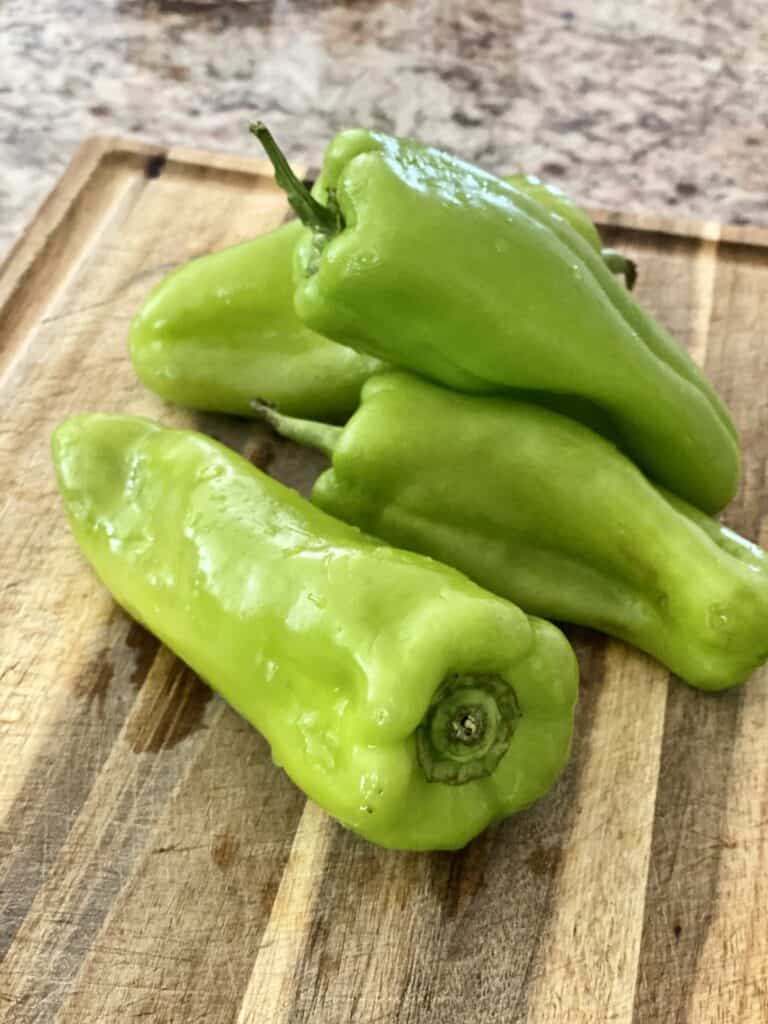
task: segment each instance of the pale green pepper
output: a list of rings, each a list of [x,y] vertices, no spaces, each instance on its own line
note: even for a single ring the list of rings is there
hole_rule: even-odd
[[[146,386],[167,400],[189,408],[250,416],[250,403],[255,396],[289,414],[342,422],[356,407],[363,381],[382,363],[322,337],[301,323],[293,308],[291,268],[294,247],[302,225],[295,221],[245,243],[194,260],[177,269],[157,285],[133,321],[130,333],[130,352],[136,372]]]
[[[126,416],[89,415],[71,418],[58,428],[52,442],[58,481],[74,534],[88,560],[119,603],[190,665],[270,741],[274,758],[309,796],[350,829],[383,846],[410,849],[452,849],[464,845],[484,827],[537,800],[552,784],[568,758],[577,686],[576,660],[564,636],[553,626],[482,590],[456,571],[424,557],[394,549],[330,517],[217,442],[193,432],[165,430],[147,420]]]
[[[620,446],[652,479],[703,510],[716,512],[734,496],[739,482],[740,454],[736,429],[721,399],[687,354],[612,276],[600,254],[563,218],[553,216],[522,190],[457,158],[409,140],[361,130],[340,133],[328,147],[320,176],[311,194],[295,176],[265,126],[252,127],[275,165],[276,179],[307,228],[296,245],[294,305],[302,321],[327,337],[461,391],[494,394],[522,389],[572,395],[598,406],[609,418]]]
[[[456,394],[405,372],[379,374],[364,385],[361,407],[343,429],[266,413],[271,423],[286,436],[324,449],[333,464],[316,482],[312,496],[318,507],[394,544],[435,557],[460,569],[481,585],[539,616],[594,627],[650,652],[690,684],[706,689],[723,689],[744,681],[768,656],[768,554],[669,493],[654,487],[616,447],[583,425],[554,411],[511,399]]]

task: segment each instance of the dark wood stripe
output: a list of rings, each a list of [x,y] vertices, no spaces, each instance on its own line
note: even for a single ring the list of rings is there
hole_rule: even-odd
[[[298,1023],[331,1019],[343,992],[349,1020],[453,1021],[474,1024],[479,1020],[503,1020],[510,1023],[526,1020],[528,992],[555,896],[558,867],[571,829],[579,782],[579,767],[589,755],[590,730],[603,670],[604,641],[585,629],[570,633],[580,659],[582,686],[571,765],[547,797],[535,807],[482,834],[465,849],[453,854],[400,854],[380,850],[337,829],[318,893],[318,910],[292,984],[295,997],[286,1019]]]
[[[42,889],[43,905],[37,904],[28,915],[35,933],[47,936],[43,946],[29,949],[19,936],[25,972],[20,980],[16,965],[11,963],[15,946],[7,954],[18,997],[26,1002],[18,1017],[19,1024],[53,1021],[109,911],[131,873],[135,861],[144,848],[159,810],[165,805],[186,766],[186,751],[171,751],[162,762],[152,755],[134,759],[106,777],[104,802],[88,821],[74,824],[69,842],[78,855],[70,864],[55,863]],[[183,715],[184,704],[194,689],[203,685],[185,668],[181,674],[175,664],[177,684],[159,701],[151,700],[158,710],[158,721],[166,721],[172,705]],[[73,885],[73,875],[79,875],[79,881]]]
[[[126,724],[125,740],[134,753],[154,753],[173,748],[185,738],[203,727],[203,718],[206,707],[213,695],[212,691],[194,676],[181,662],[176,662],[173,672],[159,685],[156,700],[151,704],[139,705]]]
[[[157,653],[158,642],[140,626],[130,620],[114,605],[108,622],[106,647],[98,651],[72,685],[71,715],[57,725],[57,743],[44,747],[30,766],[25,784],[11,806],[0,833],[0,859],[4,866],[0,883],[0,960],[4,957],[37,892],[41,888],[92,788],[133,705],[137,691],[141,686]]]
[[[623,232],[627,238],[653,238],[657,249],[665,250],[674,239],[683,238],[698,242],[711,230],[713,223],[700,218],[670,217],[664,214],[656,215],[646,212],[634,214],[590,207],[587,211],[599,229],[601,236],[607,238],[611,231]],[[768,232],[765,227],[751,225],[717,224],[721,241],[748,248],[764,257],[768,250]]]
[[[248,724],[225,708],[208,736],[201,716],[213,694],[191,671],[167,654],[170,670],[154,681],[151,693],[119,714],[112,700],[117,690],[136,692],[153,661],[158,641],[115,609],[113,618],[127,628],[125,647],[139,653],[133,664],[107,678],[103,650],[75,683],[89,733],[71,723],[66,727],[67,746],[56,753],[54,785],[46,784],[47,802],[29,822],[9,817],[9,833],[22,837],[2,892],[17,895],[2,912],[6,952],[41,889],[52,886],[51,905],[36,908],[32,934],[46,936],[44,944],[23,950],[24,974],[13,963],[3,982],[13,980],[15,1024],[49,1021],[78,997],[71,984],[83,968],[88,1009],[92,1008],[105,961],[118,990],[121,984],[113,950],[134,943],[134,958],[165,956],[164,977],[174,980],[144,998],[144,1015],[188,1013],[192,1017],[209,1001],[211,1014],[219,1007],[219,996],[209,983],[213,963],[235,990],[245,990],[305,802],[303,796],[273,764],[266,744]],[[116,784],[102,815],[81,826],[76,861],[67,866],[56,861],[111,749],[122,723],[129,746],[142,757],[111,767]],[[200,927],[177,929],[174,914],[179,891],[191,891],[205,887],[188,906],[209,906]],[[116,904],[124,908],[104,934],[99,931]],[[29,812],[38,796],[26,790],[18,805]],[[83,870],[83,882],[71,889],[71,870]],[[83,761],[82,750],[99,749],[101,756]],[[173,792],[190,763],[194,766],[178,792]],[[59,820],[67,824],[57,832],[44,818]],[[95,847],[91,840],[102,824],[106,826]],[[45,779],[34,771],[30,777],[43,786]],[[130,930],[133,913],[144,915]],[[112,659],[119,648],[117,640],[109,648]],[[154,936],[142,953],[144,935]]]
[[[135,831],[143,832],[139,854],[119,872],[122,887],[102,882],[91,896],[83,924],[106,908],[114,912],[99,933],[91,926],[87,948],[77,951],[78,982],[71,991],[59,974],[58,991],[66,1021],[126,1019],[128,1006],[133,1020],[234,1020],[238,1003],[247,986],[304,806],[304,796],[272,762],[266,742],[244,721],[215,698],[218,714],[206,735],[196,734],[186,742],[186,753],[170,766],[160,766],[169,751],[144,761],[158,764],[154,782],[135,795],[135,805],[118,806],[109,815],[116,824],[109,851],[99,850],[98,861],[120,853],[122,843],[136,844]],[[162,975],[163,983],[136,986],[136,963]],[[193,762],[178,787],[179,770]],[[222,1016],[222,990],[227,990],[226,1007]],[[129,950],[128,956],[115,957],[115,950]],[[106,971],[111,984],[102,984]]]
[[[695,251],[700,243],[700,239],[685,235],[679,235],[673,231],[669,233],[663,230],[634,229],[626,226],[599,224],[599,232],[604,245],[622,250],[622,247],[631,248],[639,252],[647,251],[652,254],[656,254],[660,252],[669,253],[682,248]],[[642,280],[643,262],[640,262],[638,281]]]

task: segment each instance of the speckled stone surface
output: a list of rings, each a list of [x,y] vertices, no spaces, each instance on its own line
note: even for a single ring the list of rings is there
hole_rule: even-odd
[[[255,154],[246,126],[254,114],[266,118],[292,157],[318,164],[324,143],[335,130],[350,125],[375,126],[451,148],[493,170],[524,168],[553,180],[583,202],[615,208],[674,213],[732,222],[768,224],[768,5],[765,0],[645,0],[640,4],[616,0],[346,0],[259,0],[219,3],[188,0],[6,0],[0,4],[0,250],[6,250],[64,168],[80,140],[91,134],[129,134],[153,141]]]

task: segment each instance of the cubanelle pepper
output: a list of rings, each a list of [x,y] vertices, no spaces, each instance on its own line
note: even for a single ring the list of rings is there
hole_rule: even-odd
[[[335,343],[311,330],[300,321],[293,307],[293,250],[304,226],[297,219],[252,240],[192,260],[173,271],[156,285],[131,324],[129,343],[134,368],[144,384],[167,401],[194,409],[250,416],[254,396],[291,415],[341,422],[356,409],[363,381],[382,366],[381,361]],[[565,193],[533,176],[519,175],[509,179],[539,202],[554,217],[566,218],[630,285],[636,276],[633,262],[603,245],[591,220]]]
[[[54,463],[71,526],[83,552],[119,604],[170,647],[268,739],[275,760],[309,796],[350,829],[383,846],[418,850],[461,847],[490,823],[532,803],[546,792],[568,759],[578,674],[573,652],[559,629],[484,591],[456,571],[424,557],[394,549],[329,516],[213,440],[193,432],[168,430],[138,417],[95,414],[75,417],[58,426],[53,439]]]
[[[511,600],[532,614],[598,628],[651,653],[687,682],[702,689],[721,690],[741,682],[768,657],[768,556],[759,548],[676,497],[653,486],[617,448],[581,424],[548,409],[503,397],[461,395],[404,372],[389,372],[372,377],[363,388],[361,406],[344,428],[286,418],[268,410],[263,412],[280,434],[327,451],[333,464],[315,483],[311,499],[322,509],[396,545],[426,554],[455,566],[484,587]]]
[[[157,285],[131,324],[129,345],[134,368],[144,384],[165,399],[190,408],[248,416],[254,395],[290,414],[343,422],[358,404],[362,383],[381,363],[318,335],[299,321],[293,307],[292,258],[302,224],[294,221],[253,240],[195,259],[175,270]]]
[[[600,255],[565,218],[555,217],[522,190],[455,157],[408,140],[362,130],[343,132],[331,142],[312,194],[297,179],[263,124],[251,128],[263,143],[294,210],[307,227],[296,246],[294,305],[300,318],[320,334],[464,392],[495,393],[518,388],[577,395],[601,408],[612,420],[620,446],[657,482],[705,511],[716,512],[733,497],[739,481],[739,449],[736,430],[723,403],[688,355],[613,277]]]

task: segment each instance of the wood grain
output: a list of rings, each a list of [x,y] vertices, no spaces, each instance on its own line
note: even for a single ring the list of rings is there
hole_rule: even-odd
[[[48,450],[51,428],[73,410],[125,410],[208,431],[239,449],[269,444],[273,474],[306,492],[322,460],[244,423],[175,410],[138,387],[126,355],[128,320],[156,280],[185,260],[272,228],[286,216],[286,205],[263,165],[242,159],[105,139],[87,142],[0,272],[0,813],[0,1019],[12,1022],[354,1022],[453,1022],[695,1024],[768,1021],[768,760],[765,670],[740,691],[713,698],[688,689],[645,656],[584,630],[571,630],[583,674],[573,760],[551,793],[535,807],[489,831],[458,854],[398,854],[377,849],[346,833],[305,800],[272,763],[265,743],[153,638],[119,611],[90,574],[67,530],[54,488]],[[640,297],[689,347],[730,402],[747,452],[742,490],[724,518],[743,534],[768,543],[768,233],[623,216],[603,211],[605,235],[641,263]]]

